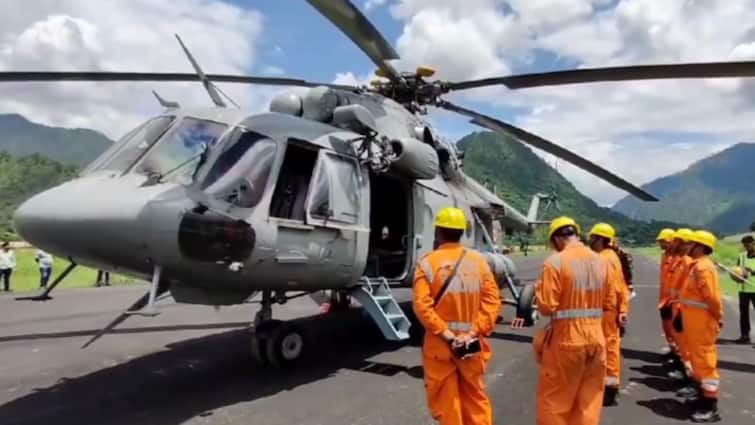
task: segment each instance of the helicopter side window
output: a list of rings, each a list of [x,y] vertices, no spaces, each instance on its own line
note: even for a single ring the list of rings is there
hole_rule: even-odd
[[[219,198],[244,208],[252,208],[261,200],[270,174],[277,146],[274,141],[258,133],[242,128],[236,128],[231,135],[222,152],[209,171],[202,185],[203,189]]]
[[[210,121],[191,118],[185,118],[159,141],[156,146],[147,153],[134,169],[138,173],[159,176],[162,180],[175,182],[181,184],[190,184],[193,180],[195,173],[206,157],[209,148],[215,145],[227,127],[225,124]]]
[[[309,214],[312,219],[328,221],[334,221],[349,224],[356,224],[359,219],[361,189],[358,164],[354,159],[340,156],[329,153],[324,153],[321,159],[309,206]]]
[[[173,116],[161,116],[149,120],[127,134],[90,165],[84,172],[105,169],[119,171],[124,171],[131,166],[148,150],[169,127],[176,117]]]

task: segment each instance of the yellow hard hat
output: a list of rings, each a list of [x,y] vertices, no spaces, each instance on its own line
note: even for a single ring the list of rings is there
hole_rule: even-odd
[[[710,232],[702,230],[694,231],[692,235],[689,239],[691,241],[705,246],[713,250],[715,247],[716,241],[716,237]]]
[[[669,242],[673,239],[675,235],[675,231],[669,228],[665,228],[661,230],[657,236],[656,240],[659,241],[665,241]]]
[[[434,225],[438,227],[461,230],[466,230],[467,224],[463,211],[461,209],[453,207],[447,207],[441,209],[438,213],[435,220]]]
[[[549,227],[548,238],[550,240],[554,233],[558,230],[564,227],[569,226],[575,226],[577,233],[581,232],[579,226],[571,217],[562,216],[552,220]]]
[[[615,237],[615,230],[610,224],[604,223],[597,223],[591,228],[589,235],[595,235],[603,237],[609,239],[611,242]]]
[[[692,236],[694,232],[691,229],[687,228],[679,228],[681,229],[677,229],[674,235],[674,238],[679,239],[685,242],[690,242]]]

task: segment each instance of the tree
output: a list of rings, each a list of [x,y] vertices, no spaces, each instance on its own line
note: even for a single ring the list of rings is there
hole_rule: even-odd
[[[750,226],[749,229],[750,231],[755,232],[755,221],[753,221]]]

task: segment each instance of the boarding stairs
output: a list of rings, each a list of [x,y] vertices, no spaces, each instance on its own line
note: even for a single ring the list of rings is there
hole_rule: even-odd
[[[412,324],[399,306],[392,293],[386,277],[382,277],[370,278],[365,276],[360,279],[361,285],[351,292],[351,296],[356,299],[375,322],[387,340],[396,341],[402,341],[409,339],[409,329]]]

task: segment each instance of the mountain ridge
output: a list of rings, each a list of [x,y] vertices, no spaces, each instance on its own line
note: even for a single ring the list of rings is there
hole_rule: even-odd
[[[681,172],[659,178],[642,187],[662,199],[654,205],[641,204],[627,197],[617,202],[612,209],[638,220],[661,219],[676,219],[697,227],[707,228],[720,234],[737,233],[746,230],[755,217],[755,194],[752,183],[755,179],[755,143],[747,142],[739,142],[721,151],[694,163]]]

